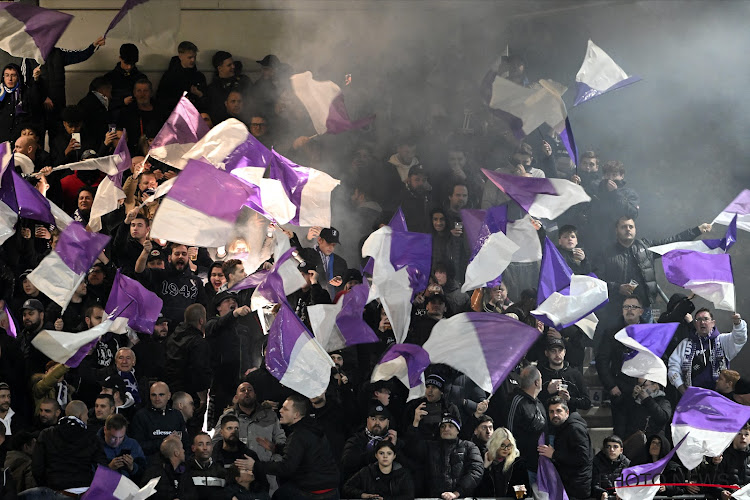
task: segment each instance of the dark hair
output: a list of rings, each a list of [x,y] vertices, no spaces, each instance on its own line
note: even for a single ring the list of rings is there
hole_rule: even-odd
[[[122,414],[116,413],[107,417],[105,421],[104,428],[110,430],[118,430],[126,428],[128,425],[128,421]]]
[[[214,268],[220,268],[218,269],[222,271],[222,275],[224,272],[223,268],[224,262],[218,261],[214,261],[209,268],[209,276]]]
[[[91,197],[95,196],[96,192],[96,188],[94,188],[90,186],[82,186],[78,191],[76,197],[77,199],[83,191],[84,192],[88,192],[93,196]]]
[[[618,218],[615,223],[615,228],[619,227],[620,223],[624,221],[631,220],[635,222],[636,218],[627,215],[623,215]]]
[[[137,85],[142,84],[146,84],[149,86],[149,90],[153,93],[153,85],[151,81],[147,78],[146,77],[142,77],[137,80],[134,84],[133,89]]]
[[[198,50],[197,46],[193,43],[189,41],[182,41],[178,46],[178,53],[193,52],[198,52]]]
[[[580,155],[580,159],[587,158],[594,159],[598,159],[598,158],[597,154],[593,151],[587,151]]]
[[[230,422],[238,422],[239,424],[239,420],[237,416],[230,414],[223,416],[220,421],[220,425],[222,428],[227,424]]]
[[[619,444],[622,449],[623,445],[623,440],[618,436],[613,434],[604,438],[603,442],[602,443],[602,448],[605,448],[607,443],[612,442]]]
[[[577,231],[578,231],[576,226],[570,224],[566,224],[559,228],[558,233],[558,238],[562,237],[564,235],[569,233],[573,233],[577,235]]]
[[[233,273],[237,265],[242,265],[242,261],[238,259],[229,259],[222,264],[221,268],[224,274],[228,279],[229,274]]]
[[[91,82],[89,86],[89,92],[98,91],[105,87],[112,87],[112,81],[107,77],[103,76],[99,76],[94,78]]]
[[[693,317],[696,318],[701,312],[705,312],[709,314],[710,318],[713,320],[714,318],[713,313],[707,308],[703,307],[703,308],[698,309],[695,313]]]
[[[120,58],[127,64],[135,65],[139,60],[139,51],[136,45],[132,43],[125,43],[120,46],[119,53]]]
[[[378,451],[381,449],[386,447],[391,449],[394,453],[394,455],[397,454],[396,448],[394,444],[389,440],[382,440],[375,446],[374,450],[374,454],[377,455]]]
[[[24,446],[31,444],[34,439],[36,439],[34,433],[27,431],[22,431],[18,432],[14,432],[11,438],[11,449],[18,451],[22,450]]]
[[[295,411],[299,413],[301,417],[307,416],[309,405],[309,400],[303,396],[298,394],[292,394],[286,399],[290,400]]]
[[[452,185],[448,197],[453,196],[453,195],[455,191],[455,187],[460,186],[462,186],[466,188],[467,192],[469,191],[468,185],[466,183],[462,182],[457,182]]]
[[[215,53],[212,57],[212,66],[216,69],[226,60],[232,58],[232,54],[226,51],[222,51],[220,50]]]
[[[209,436],[210,439],[210,434],[207,433],[207,432],[200,430],[202,431],[198,431],[193,437],[193,442],[194,442],[196,437],[201,436]]]
[[[84,114],[82,110],[76,105],[67,106],[62,110],[61,115],[61,120],[70,124],[81,124],[84,118]]]
[[[184,312],[184,322],[188,325],[199,327],[199,321],[201,318],[206,319],[206,309],[203,305],[199,303],[189,305]]]
[[[146,215],[142,212],[138,212],[134,218],[133,217],[133,221],[140,219],[145,221],[146,226],[150,226],[150,221]]]
[[[570,411],[567,402],[560,397],[558,396],[552,396],[548,401],[547,405],[548,409],[551,406],[555,405],[559,405],[565,409],[568,413]]]
[[[91,318],[92,315],[95,309],[100,309],[104,310],[104,306],[98,303],[95,303],[86,308],[85,312],[84,313],[84,318]]]
[[[623,303],[624,305],[624,301],[634,299],[638,301],[639,305],[641,305],[642,307],[643,304],[639,296],[635,295],[631,295],[624,298]],[[697,316],[697,313],[696,314]]]
[[[625,175],[625,168],[622,162],[615,160],[611,160],[604,163],[602,167],[602,173],[606,175],[606,174],[611,173],[618,175]]]
[[[492,423],[494,426],[494,422],[493,418],[488,415],[484,414],[482,415],[476,419],[477,423],[475,427],[483,423],[488,422]]]
[[[106,399],[108,402],[110,406],[114,407],[115,403],[113,395],[104,393],[98,395],[95,399]]]

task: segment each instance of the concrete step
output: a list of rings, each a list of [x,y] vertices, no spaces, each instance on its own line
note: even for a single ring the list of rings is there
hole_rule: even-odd
[[[593,450],[594,455],[601,450],[604,438],[605,438],[613,434],[613,427],[596,427],[594,428],[589,428],[589,433]]]
[[[591,409],[579,412],[587,423],[589,429],[612,426],[612,418],[611,407],[593,406]]]

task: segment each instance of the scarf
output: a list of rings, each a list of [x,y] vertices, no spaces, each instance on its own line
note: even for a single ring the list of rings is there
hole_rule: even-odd
[[[63,425],[68,426],[78,426],[84,428],[82,429],[87,429],[87,425],[83,421],[78,418],[74,416],[67,416],[60,419],[58,425],[63,426]]]
[[[687,387],[692,386],[692,367],[694,358],[696,354],[702,355],[704,359],[706,368],[709,366],[709,360],[706,356],[706,349],[710,358],[710,364],[712,372],[712,377],[715,382],[718,379],[720,371],[729,368],[729,363],[725,357],[722,346],[718,339],[720,334],[718,330],[714,328],[707,337],[701,337],[694,333],[690,334],[681,364],[681,369],[684,376],[684,382]]]
[[[0,102],[3,102],[6,97],[10,95],[14,94],[19,91],[20,87],[20,81],[16,83],[16,85],[12,88],[7,87],[3,81],[0,85]]]
[[[369,440],[366,447],[366,451],[372,451],[388,434],[380,436],[372,434],[368,429],[365,429],[366,436]]]

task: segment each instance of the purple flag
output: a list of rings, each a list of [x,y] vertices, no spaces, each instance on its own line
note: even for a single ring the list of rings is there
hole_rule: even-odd
[[[545,238],[545,243],[539,278],[537,299],[537,303],[541,304],[551,295],[555,292],[560,292],[569,287],[573,273],[564,258],[556,247],[547,236]]]
[[[154,293],[148,290],[137,281],[121,274],[119,268],[116,273],[110,294],[106,304],[105,311],[114,317],[123,317],[129,319],[128,323],[132,329],[144,333],[152,333],[164,302]]]
[[[95,339],[78,349],[65,363],[65,365],[71,368],[77,368],[80,364],[88,355],[95,346],[99,341],[99,339]]]
[[[0,7],[0,23],[3,27],[3,33],[0,37],[0,48],[17,57],[36,59],[39,63],[43,63],[72,20],[73,16],[59,11],[41,8],[27,3],[11,2],[1,2]]]
[[[630,325],[616,333],[614,338],[630,349],[624,356],[622,368],[622,372],[629,376],[651,380],[665,386],[667,382],[667,369],[661,358],[676,330],[679,325],[678,323],[658,323],[654,324],[640,324]]]
[[[559,134],[561,141],[565,146],[569,156],[576,166],[578,165],[578,149],[576,145],[572,130],[568,116],[565,121],[565,127]]]
[[[485,391],[491,393],[495,391],[540,335],[538,330],[508,316],[494,313],[481,313],[472,312],[458,314],[446,319],[441,320],[434,326],[430,336],[423,347],[429,354],[432,363],[445,363],[463,372]]]
[[[738,228],[745,231],[750,231],[750,189],[745,189],[714,219],[713,223],[718,223],[728,225],[735,215],[738,216],[737,225]]]
[[[209,132],[209,128],[194,105],[183,95],[166,121],[152,142],[149,155],[170,164],[176,164],[181,157],[197,142]]]
[[[655,481],[659,475],[663,472],[666,466],[676,452],[684,444],[687,435],[680,440],[676,446],[663,457],[655,462],[629,467],[623,470],[615,481],[616,495],[623,500],[650,500],[655,496],[659,489],[659,483]]]
[[[731,258],[729,254],[711,254],[688,250],[673,250],[663,255],[662,260],[665,276],[670,283],[689,289],[710,301],[719,309],[731,311],[735,311],[735,289],[732,269]]]
[[[575,99],[574,106],[599,96],[607,92],[621,88],[641,80],[641,77],[628,76],[614,61],[609,55],[589,39],[586,53],[583,63],[576,76],[577,95]]]
[[[713,239],[701,240],[709,249],[721,248],[725,253],[737,242],[737,224],[738,214],[734,214],[723,239]]]
[[[538,461],[536,492],[535,496],[542,500],[568,500],[568,496],[558,473],[550,459],[540,454]],[[546,438],[544,433],[541,433],[538,444],[544,446]]]
[[[152,479],[141,489],[128,478],[124,476],[117,471],[112,470],[105,466],[98,465],[91,485],[81,498],[85,500],[142,500],[148,498],[156,492],[156,486],[161,478],[159,477]]]
[[[294,248],[290,248],[276,261],[273,268],[263,278],[257,285],[256,289],[251,298],[251,309],[258,310],[269,304],[278,304],[287,302],[286,296],[305,286],[307,283],[299,270],[299,266],[293,255],[297,250]]]
[[[674,412],[671,429],[673,441],[681,440],[687,435],[684,445],[677,453],[683,464],[690,470],[698,466],[701,462],[704,456],[718,456],[728,447],[735,436],[750,418],[750,407],[736,403],[711,390],[695,387],[689,387],[681,398]]]
[[[280,308],[269,330],[265,362],[270,373],[284,385],[308,397],[315,397],[324,393],[328,387],[331,369],[334,365],[326,351],[320,346],[284,299],[280,304]]]
[[[150,0],[126,0],[120,10],[112,20],[109,25],[105,33],[105,36],[127,15],[130,10],[139,5],[147,2]]]
[[[17,329],[14,321],[6,302],[3,302],[3,311],[7,318],[8,324],[9,322],[8,328],[5,333],[12,338],[17,338]]]
[[[364,308],[368,301],[369,287],[367,283],[354,286],[349,292],[342,295],[336,304],[323,304],[307,306],[310,323],[316,339],[328,353],[352,345],[378,342],[378,337],[362,317]]]
[[[466,269],[464,282],[461,291],[467,292],[476,288],[485,286],[489,287],[496,286],[501,282],[502,274],[510,263],[519,246],[505,235],[508,225],[507,214],[507,206],[495,206],[487,210],[462,210],[462,219],[464,223],[464,230],[471,248],[471,254],[469,263]]]
[[[405,378],[408,382],[405,386],[412,388],[419,386],[423,381],[423,373],[430,364],[430,358],[428,352],[418,345],[405,343],[405,344],[393,344],[384,354],[373,371],[371,381],[387,380],[394,376],[401,378],[401,371],[405,368]],[[398,365],[398,368],[392,368],[391,365]]]
[[[400,206],[399,207],[394,214],[387,225],[395,231],[408,231],[404,215],[402,210]],[[366,264],[362,270],[362,274],[366,273],[372,275],[373,270],[374,262],[373,258],[369,258]]]
[[[15,172],[12,160],[2,175],[2,179],[0,182],[0,200],[21,217],[35,220],[55,225],[55,220],[51,212],[51,208],[48,200],[28,182],[23,179],[19,174]]]
[[[73,222],[62,232],[57,244],[55,251],[60,258],[67,266],[71,270],[77,274],[83,274],[87,273],[111,238],[103,234],[88,232],[80,222]]]
[[[241,143],[227,156],[224,161],[226,171],[230,172],[236,168],[253,167],[267,167],[271,162],[273,156],[272,152],[253,136],[249,133],[247,138]]]
[[[432,252],[432,235],[405,231],[394,231],[391,238],[390,261],[396,271],[406,267],[409,277],[410,286],[413,290],[412,299],[427,287],[430,275]]]
[[[122,135],[113,154],[116,155],[121,155],[122,160],[118,163],[117,167],[118,173],[114,175],[108,175],[109,178],[117,188],[122,188],[122,177],[124,172],[132,167],[132,159],[127,144],[127,133],[124,129]]]
[[[261,270],[247,276],[242,280],[233,285],[229,290],[234,291],[239,291],[252,288],[255,288],[264,281],[270,272],[269,270]]]

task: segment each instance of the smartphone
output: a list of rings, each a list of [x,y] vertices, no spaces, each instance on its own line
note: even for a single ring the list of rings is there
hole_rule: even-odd
[[[122,449],[118,455],[118,456],[129,455],[131,454],[131,450],[129,449]]]
[[[463,230],[463,223],[461,222],[455,222],[455,226],[454,224],[455,229]]]
[[[108,125],[108,131],[111,132],[116,132],[116,124],[111,123],[109,124]]]
[[[81,135],[79,132],[75,132],[71,134],[72,139],[73,139],[78,143],[78,147],[75,149],[80,149],[81,147]]]

